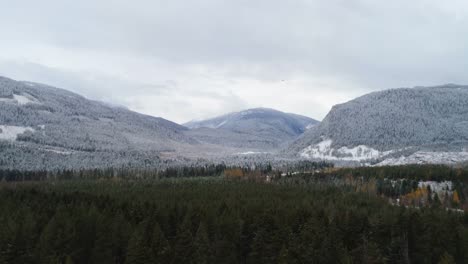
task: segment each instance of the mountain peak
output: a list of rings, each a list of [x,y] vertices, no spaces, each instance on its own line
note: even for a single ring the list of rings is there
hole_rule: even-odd
[[[256,148],[265,149],[275,149],[288,142],[295,139],[305,131],[319,122],[311,118],[294,114],[285,113],[274,109],[261,107],[259,108],[253,108],[237,112],[233,112],[206,120],[194,121],[184,124],[187,127],[191,129],[190,134],[203,141],[210,143],[221,142],[220,138],[226,139],[229,136],[227,140],[223,140],[224,142],[233,141],[236,146],[242,146],[246,147],[254,145]],[[206,137],[206,133],[210,133],[210,137]],[[202,128],[204,133],[199,133]],[[211,132],[206,130],[211,128]]]

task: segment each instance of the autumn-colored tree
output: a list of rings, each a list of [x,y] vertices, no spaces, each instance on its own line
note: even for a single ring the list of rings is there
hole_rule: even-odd
[[[244,176],[242,169],[238,168],[234,168],[236,169],[226,169],[224,172],[225,177],[231,179],[239,179]]]
[[[403,196],[402,197],[402,203],[406,205],[416,205],[418,206],[423,205],[429,200],[428,197],[429,193],[427,188],[417,188],[416,190],[407,194]]]
[[[456,189],[453,193],[453,197],[452,200],[454,204],[458,205],[460,202],[460,201],[459,195]]]
[[[441,264],[452,264],[456,263],[452,255],[451,255],[446,252],[441,256],[441,257],[438,263]]]

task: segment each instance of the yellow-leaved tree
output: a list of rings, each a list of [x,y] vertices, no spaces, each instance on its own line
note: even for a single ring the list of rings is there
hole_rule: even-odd
[[[457,204],[461,203],[460,202],[459,194],[458,193],[456,189],[453,193],[453,202]]]

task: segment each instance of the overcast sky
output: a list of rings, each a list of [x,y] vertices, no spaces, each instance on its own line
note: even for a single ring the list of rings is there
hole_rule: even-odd
[[[451,83],[468,84],[468,1],[464,0],[325,0],[131,0],[27,0],[0,0],[0,75],[16,79],[47,83],[79,93],[89,98],[120,104],[136,111],[166,118],[180,123],[253,107],[269,107],[322,119],[334,104],[341,103],[371,91],[388,88]]]

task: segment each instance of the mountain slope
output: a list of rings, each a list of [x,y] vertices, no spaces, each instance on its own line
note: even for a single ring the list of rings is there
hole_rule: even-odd
[[[355,160],[359,161],[388,159],[392,158],[402,162],[401,156],[406,157],[414,163],[430,162],[433,158],[440,162],[440,155],[444,156],[448,153],[453,153],[447,161],[454,162],[464,158],[465,149],[468,145],[468,86],[444,85],[444,86],[395,89],[372,93],[355,99],[346,103],[334,106],[330,112],[320,124],[308,131],[298,140],[289,147],[288,152],[304,157],[337,160]],[[421,155],[421,152],[432,153],[431,155]],[[414,159],[416,154],[421,159]]]
[[[218,144],[232,147],[249,148],[253,150],[271,150],[276,149],[287,142],[295,139],[305,131],[319,122],[315,120],[304,116],[281,112],[276,110],[265,108],[256,108],[238,112],[232,113],[206,120],[200,121],[192,121],[183,125],[191,129],[185,133],[205,143]]]
[[[193,146],[200,145],[197,141],[185,135],[184,131],[188,129],[167,120],[136,113],[123,108],[109,106],[100,102],[89,100],[76,94],[60,89],[40,84],[25,82],[20,82],[0,77],[0,167],[36,169],[48,166],[68,167],[72,168],[86,167],[124,166],[135,161],[138,165],[145,164],[157,164],[162,153],[176,153]]]

